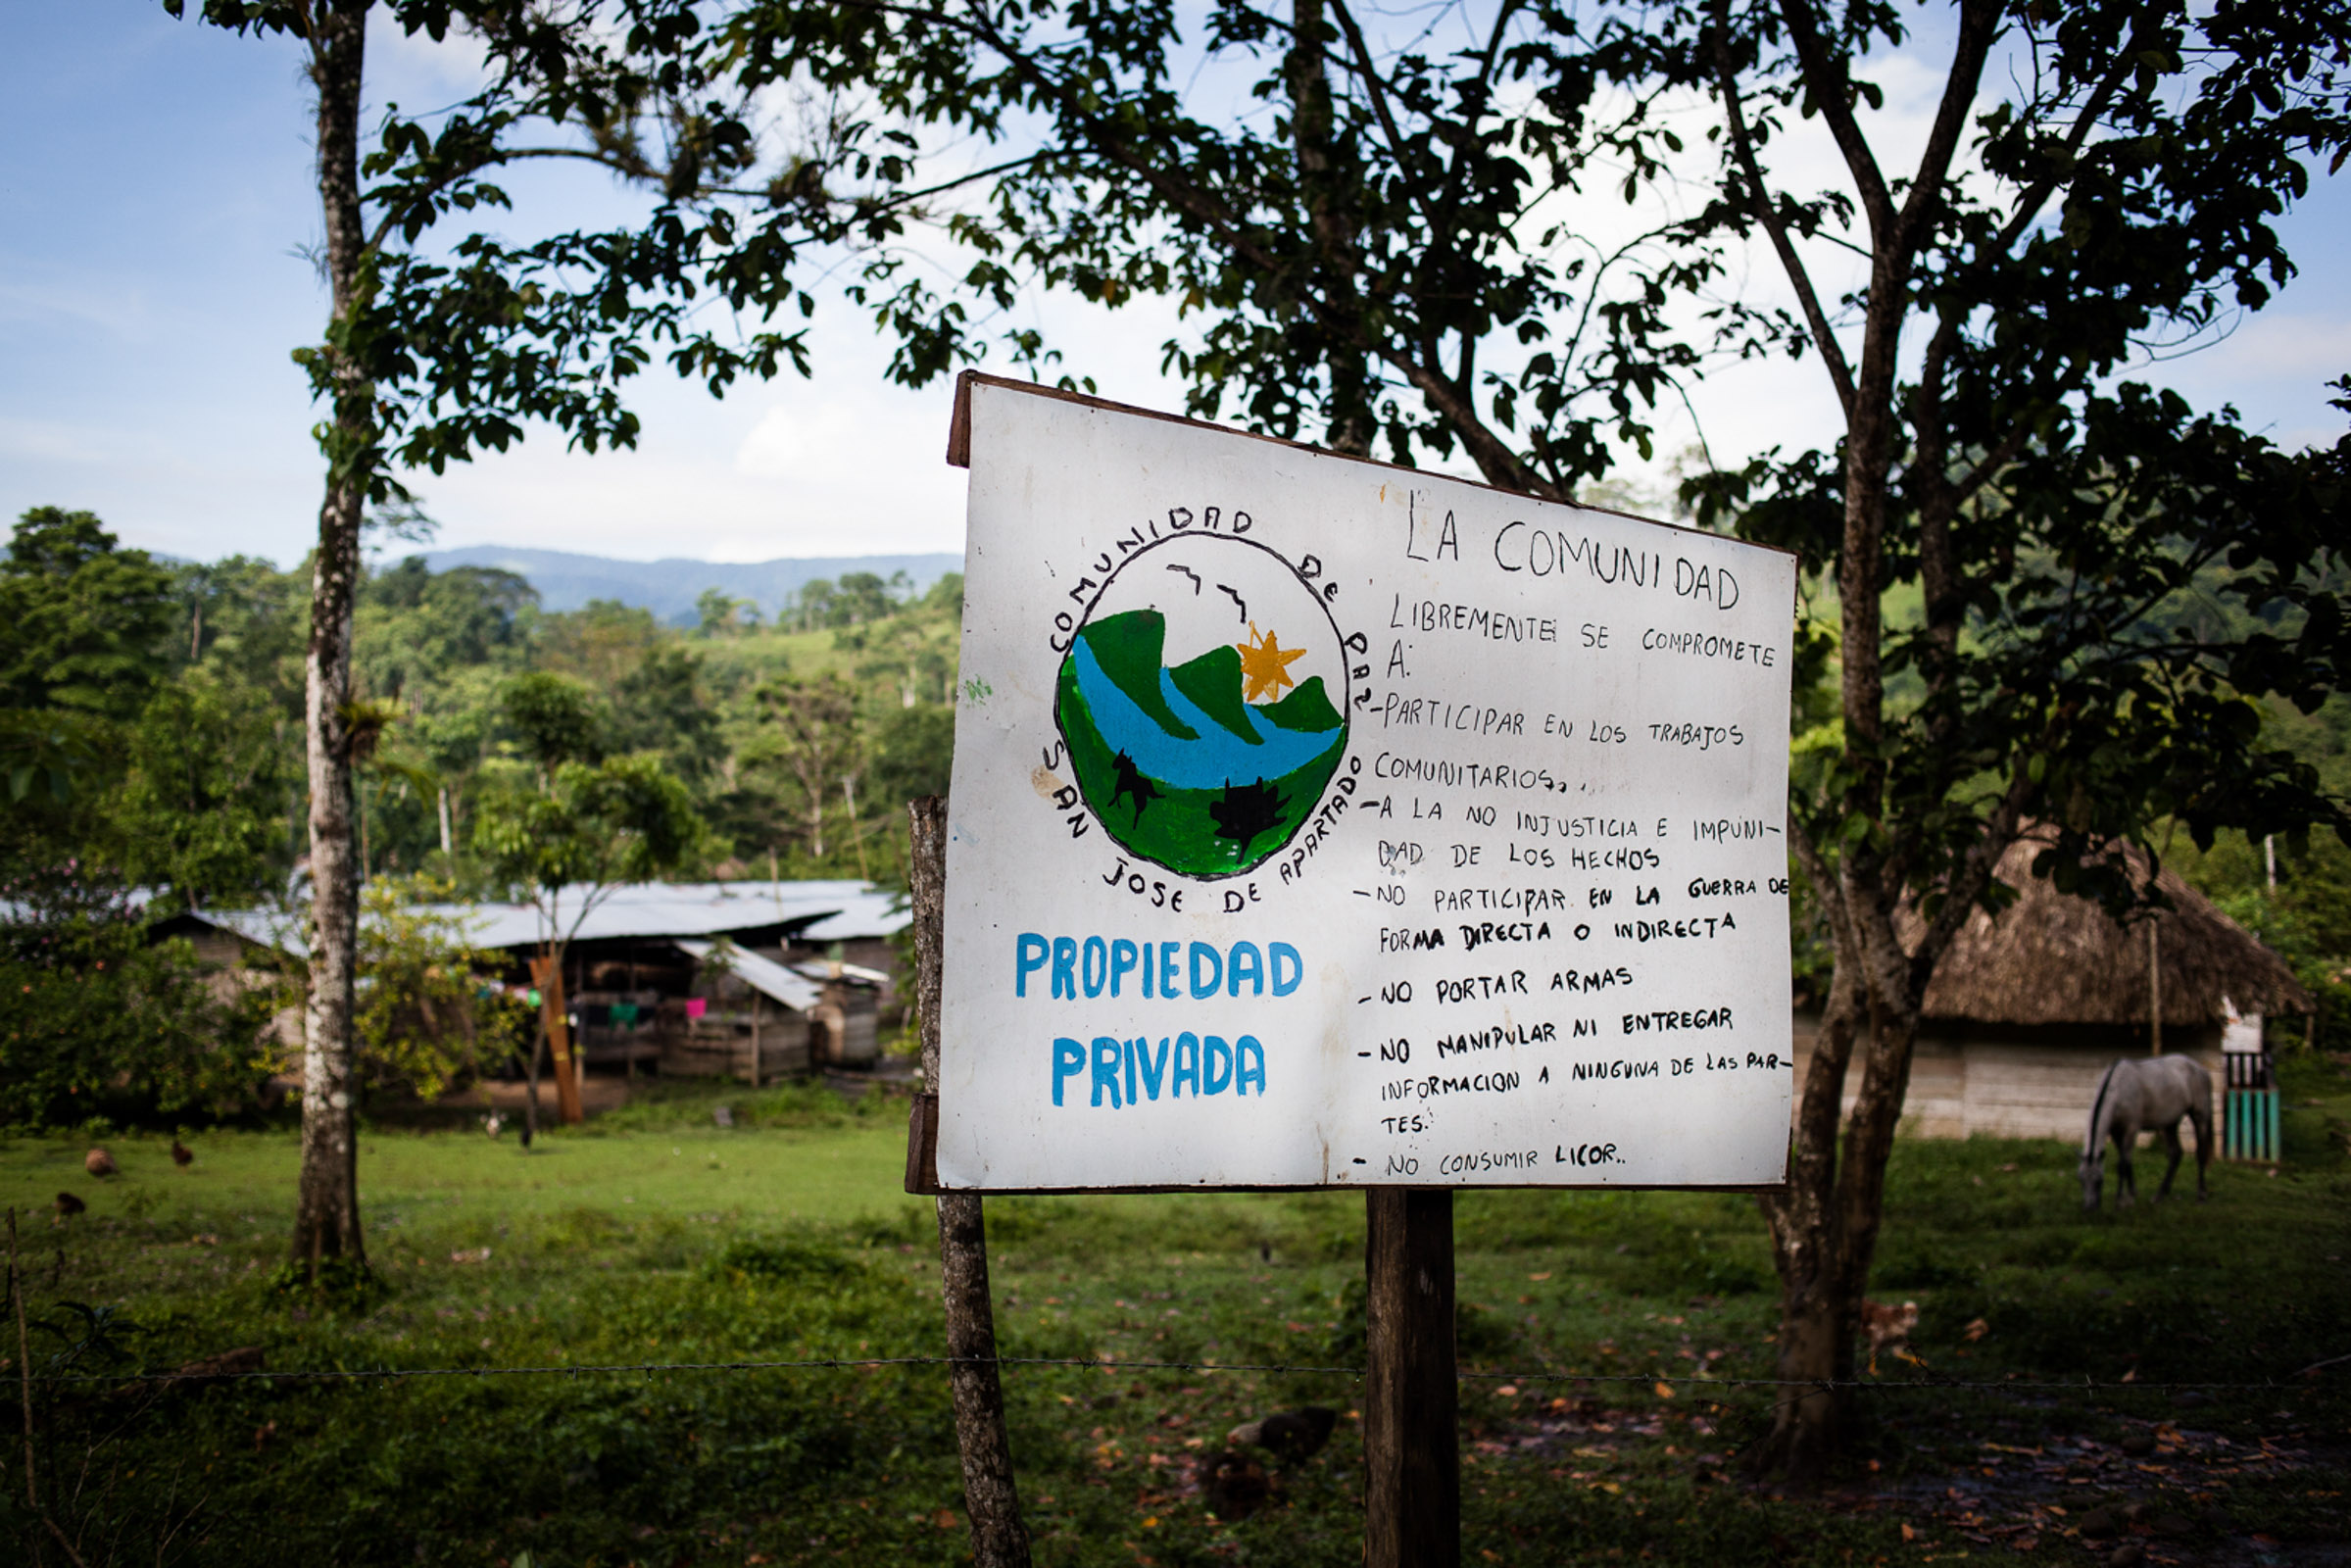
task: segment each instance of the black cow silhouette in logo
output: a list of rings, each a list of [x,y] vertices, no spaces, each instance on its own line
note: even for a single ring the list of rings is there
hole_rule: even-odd
[[[1148,804],[1159,798],[1161,793],[1158,787],[1144,775],[1128,754],[1121,752],[1114,759],[1113,765],[1116,773],[1115,788],[1108,803],[1113,807],[1125,798],[1133,801],[1133,821],[1139,823],[1140,817]]]

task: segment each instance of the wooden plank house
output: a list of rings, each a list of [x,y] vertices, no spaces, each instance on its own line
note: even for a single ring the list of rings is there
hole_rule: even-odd
[[[819,1067],[870,1070],[879,1058],[877,1025],[898,995],[893,939],[909,918],[894,896],[860,880],[814,880],[802,882],[649,883],[612,890],[580,922],[564,956],[566,1015],[580,1059],[590,1070],[696,1076],[729,1074],[755,1084]],[[485,904],[442,908],[465,919],[470,944],[495,972],[487,976],[519,991],[531,986],[529,964],[544,937],[540,912],[527,905]],[[254,945],[299,952],[301,937],[262,911],[209,911],[192,918],[199,936],[225,956]],[[878,964],[850,962],[845,955],[880,960]]]

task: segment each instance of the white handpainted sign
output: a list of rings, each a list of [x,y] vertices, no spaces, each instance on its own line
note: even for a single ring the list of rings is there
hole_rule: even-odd
[[[1794,560],[1774,550],[971,376],[958,406],[957,444],[970,466],[966,590],[951,811],[937,1167],[944,1187],[972,1190],[1400,1185],[1746,1186],[1783,1179],[1792,1078],[1785,815]]]

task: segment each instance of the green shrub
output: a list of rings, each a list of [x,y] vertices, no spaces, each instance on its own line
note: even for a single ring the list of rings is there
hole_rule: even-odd
[[[6,998],[4,1033],[0,1033],[0,1125],[50,1128],[230,1113],[254,1102],[265,1075],[259,1032],[267,1005],[262,994],[211,983],[185,941],[158,942],[120,882],[72,861],[0,884],[0,998]]]

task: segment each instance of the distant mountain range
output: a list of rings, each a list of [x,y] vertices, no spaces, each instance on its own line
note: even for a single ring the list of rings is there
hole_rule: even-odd
[[[692,624],[697,620],[696,601],[705,590],[715,587],[735,598],[751,600],[768,614],[808,581],[819,578],[835,580],[851,572],[872,572],[886,579],[903,569],[919,592],[948,572],[962,570],[962,557],[946,553],[859,557],[781,559],[752,564],[725,564],[679,559],[634,562],[546,550],[478,546],[425,552],[426,564],[436,572],[456,566],[492,567],[515,572],[529,580],[547,611],[577,610],[596,598],[647,609],[665,623]]]

